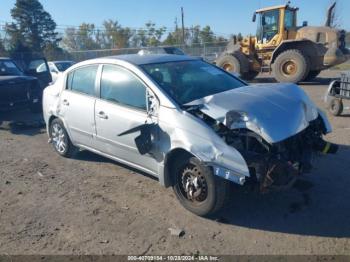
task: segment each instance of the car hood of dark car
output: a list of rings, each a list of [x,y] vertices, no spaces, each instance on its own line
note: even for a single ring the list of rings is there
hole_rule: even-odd
[[[188,106],[201,105],[200,110],[205,114],[227,126],[229,129],[245,128],[253,131],[258,134],[270,143],[276,143],[296,134],[308,127],[310,121],[315,120],[318,116],[318,109],[302,89],[294,84],[265,84],[259,85],[245,86],[224,92],[212,95],[191,102],[185,105]]]
[[[35,77],[27,76],[1,76],[0,74],[0,85],[8,84],[9,82],[10,84],[23,83],[21,82],[36,80],[36,78]]]

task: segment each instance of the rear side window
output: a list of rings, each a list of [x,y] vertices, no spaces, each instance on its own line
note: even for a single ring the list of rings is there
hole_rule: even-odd
[[[105,65],[103,68],[101,80],[101,97],[102,99],[121,104],[139,109],[146,110],[146,87],[134,74],[129,71],[118,66],[112,65]]]
[[[77,69],[68,74],[67,83],[67,89],[92,96],[95,95],[95,84],[96,76],[98,68],[98,65],[93,65]]]

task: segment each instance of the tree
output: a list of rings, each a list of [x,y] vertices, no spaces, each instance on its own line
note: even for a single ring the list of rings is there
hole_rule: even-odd
[[[194,44],[199,44],[200,42],[200,29],[201,29],[199,25],[192,27],[191,30],[191,43]]]
[[[65,31],[65,35],[63,39],[62,44],[66,49],[71,50],[92,50],[101,48],[101,46],[97,43],[96,39],[95,34],[97,31],[94,24],[84,23],[82,23],[79,27],[78,29],[71,27],[66,29]]]
[[[3,56],[3,57],[7,55],[7,53],[5,49],[4,42],[3,44],[3,39],[0,38],[0,57]]]
[[[155,23],[154,23],[150,21],[145,24],[147,33],[146,35],[147,37],[146,41],[148,46],[156,46],[160,44],[160,40],[165,32],[166,31],[166,27],[161,27],[157,28]]]
[[[64,36],[62,40],[62,45],[65,49],[70,50],[78,50],[80,46],[79,47],[78,38],[78,34],[77,30],[73,27],[70,27],[66,29],[65,30]]]
[[[177,43],[176,38],[175,38],[173,33],[168,33],[168,35],[164,41],[163,42],[164,45],[176,45]]]
[[[129,47],[131,38],[133,35],[133,33],[131,29],[127,27],[123,27],[116,21],[110,20],[106,20],[103,25],[104,27],[104,32],[101,34],[103,35],[102,40],[105,49],[106,48],[124,48]]]
[[[46,45],[43,51],[44,55],[47,60],[70,60],[72,59],[69,53],[61,48],[56,46],[56,45],[49,44],[47,45]]]
[[[6,24],[5,29],[9,37],[9,44],[12,51],[21,51],[25,50],[36,51],[40,51],[46,47],[44,46],[51,45],[57,47],[60,40],[57,36],[56,28],[56,24],[49,13],[45,11],[41,3],[37,0],[16,0],[15,6],[11,11],[11,16],[15,22]]]
[[[199,36],[202,44],[207,43],[212,43],[214,40],[215,39],[214,34],[210,27],[210,26],[206,25],[208,26],[206,26],[199,32]]]

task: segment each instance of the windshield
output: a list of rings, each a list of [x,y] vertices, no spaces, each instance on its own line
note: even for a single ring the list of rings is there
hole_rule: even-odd
[[[166,63],[142,65],[141,67],[150,75],[152,79],[156,81],[164,91],[178,103],[182,105],[207,96],[237,88],[245,85],[244,83],[232,75],[212,65],[200,60],[193,61],[169,62]]]
[[[0,75],[3,76],[21,76],[22,74],[22,73],[15,63],[10,60],[0,60]]]
[[[71,66],[74,64],[71,62],[55,62],[54,64],[56,65],[57,69],[61,72],[63,72]]]

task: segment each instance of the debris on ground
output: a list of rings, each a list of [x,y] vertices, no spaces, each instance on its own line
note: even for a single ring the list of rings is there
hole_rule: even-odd
[[[169,230],[171,235],[173,236],[182,237],[185,235],[185,231],[183,229],[175,228],[170,228],[167,230]]]

